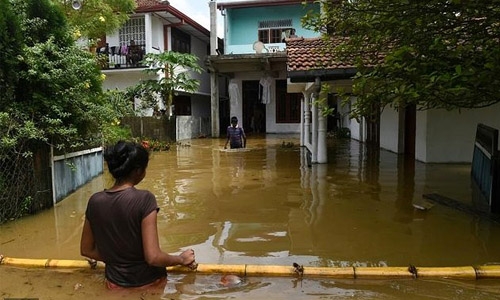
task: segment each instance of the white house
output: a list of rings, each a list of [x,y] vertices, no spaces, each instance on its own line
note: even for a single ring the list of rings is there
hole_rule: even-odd
[[[100,41],[97,52],[108,56],[107,64],[104,64],[102,72],[107,75],[102,88],[109,89],[125,89],[136,84],[147,76],[143,71],[145,67],[139,63],[146,53],[160,53],[166,51],[172,51],[195,54],[199,59],[200,66],[205,69],[204,61],[209,53],[210,31],[188,16],[169,4],[168,1],[146,0],[136,0],[137,7],[134,13],[126,23],[116,32],[107,36]],[[211,135],[210,120],[210,75],[205,70],[200,74],[193,72],[191,77],[200,81],[199,90],[192,94],[177,90],[174,96],[172,109],[177,121],[177,139],[191,138],[200,135]],[[151,109],[141,114],[148,116],[154,115]]]
[[[313,162],[320,163],[327,163],[325,139],[327,129],[332,127],[332,122],[339,122],[335,126],[349,128],[352,138],[363,142],[376,141],[381,148],[397,153],[413,156],[419,161],[427,163],[468,163],[472,162],[477,124],[481,123],[500,130],[500,103],[482,109],[465,109],[449,111],[441,109],[434,109],[419,111],[414,107],[410,107],[396,111],[388,106],[382,110],[379,122],[371,123],[363,119],[359,122],[349,117],[350,106],[344,106],[334,97],[339,88],[348,93],[351,87],[351,78],[355,73],[355,69],[351,64],[336,60],[325,51],[329,46],[325,44],[325,39],[315,38],[306,39],[296,38],[287,40],[287,75],[289,82],[289,90],[300,91],[304,93],[304,100],[301,131],[304,145],[308,147],[312,153]],[[331,86],[329,106],[335,107],[338,118],[326,118],[321,115],[315,101],[319,96],[319,86],[323,83],[327,83]],[[351,105],[357,100],[353,96]]]

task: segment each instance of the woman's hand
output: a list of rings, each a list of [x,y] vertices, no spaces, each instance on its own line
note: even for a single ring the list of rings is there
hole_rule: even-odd
[[[194,263],[195,261],[195,254],[193,249],[189,249],[184,251],[178,256],[182,258],[182,262],[181,264],[185,266],[188,266]]]

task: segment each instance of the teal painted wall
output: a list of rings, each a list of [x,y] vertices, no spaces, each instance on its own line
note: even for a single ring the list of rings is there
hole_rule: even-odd
[[[309,4],[306,6],[300,5],[274,6],[250,8],[227,9],[226,13],[227,21],[226,46],[253,44],[258,38],[258,27],[259,21],[288,19],[292,19],[292,24],[296,31],[296,36],[311,37],[316,37],[320,35],[316,32],[302,28],[301,19],[308,11],[313,10],[319,13],[320,9],[319,4]]]

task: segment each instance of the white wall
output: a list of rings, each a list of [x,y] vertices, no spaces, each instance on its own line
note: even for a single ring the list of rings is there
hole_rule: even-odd
[[[105,71],[106,78],[103,83],[103,90],[114,89],[124,90],[128,87],[138,84],[141,80],[145,80],[153,77],[150,77],[146,74],[142,72],[142,69],[117,69],[115,70],[111,70]]]
[[[470,163],[472,159],[473,148],[477,124],[482,123],[486,125],[500,130],[500,103],[486,108],[460,111],[432,110],[425,112],[427,115],[427,137],[426,158],[425,162],[465,162]]]
[[[158,53],[158,51],[153,48],[158,48],[160,53],[165,51],[164,50],[164,43],[163,24],[161,20],[157,17],[152,17],[154,18],[151,18],[152,25],[152,29],[151,38],[152,38],[151,45],[151,49],[146,49],[147,54],[148,53]]]
[[[416,126],[415,155],[417,160],[428,163],[470,163],[472,160],[472,154],[477,124],[482,123],[486,125],[500,130],[500,103],[489,107],[478,109],[455,111],[437,110],[417,111],[416,122]],[[391,108],[385,108],[381,116],[380,133],[380,147],[398,153],[399,125],[399,113]],[[351,134],[351,138],[358,140],[364,140],[363,136],[362,125],[352,118],[348,124]],[[354,104],[356,100],[354,98],[351,103]]]
[[[416,116],[416,126],[415,149],[415,158],[420,161],[427,162],[427,128],[428,130],[427,123],[428,125],[427,118],[428,115],[426,111],[417,111]]]
[[[380,125],[380,147],[387,150],[397,153],[398,151],[399,122],[399,114],[400,113],[389,107],[385,107],[381,114]]]
[[[351,97],[350,102],[350,106],[346,107],[339,106],[339,112],[342,114],[346,114],[343,121],[343,126],[349,128],[351,136],[351,138],[357,140],[361,142],[364,142],[366,138],[365,130],[364,126],[365,122],[361,119],[359,123],[356,119],[350,119],[349,116],[348,112],[350,112],[351,108],[355,104],[357,100],[356,97]]]
[[[195,72],[191,72],[191,77],[200,81],[200,85],[198,91],[203,94],[209,95],[211,91],[210,79],[210,75],[206,72],[205,63],[204,63],[207,56],[208,44],[196,38],[191,37],[191,53],[199,58],[198,63],[204,71],[200,74]]]

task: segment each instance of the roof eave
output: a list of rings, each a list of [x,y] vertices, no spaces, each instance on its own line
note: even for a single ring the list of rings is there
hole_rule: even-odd
[[[249,1],[227,2],[223,2],[217,3],[217,7],[219,10],[223,10],[227,8],[243,8],[254,7],[273,6],[294,5],[301,4],[304,2],[310,3],[314,3],[314,0],[268,0],[264,1]]]
[[[162,12],[167,12],[171,14],[180,20],[184,20],[187,25],[189,25],[208,37],[210,37],[210,31],[189,17],[177,9],[170,5],[164,4],[160,4],[155,6],[149,7],[140,7],[136,9],[135,13],[139,13]]]
[[[290,71],[287,72],[287,76],[291,82],[295,83],[302,82],[314,82],[316,78],[320,78],[323,81],[350,79],[358,72],[355,68],[339,68],[337,69],[318,69],[312,70]]]

